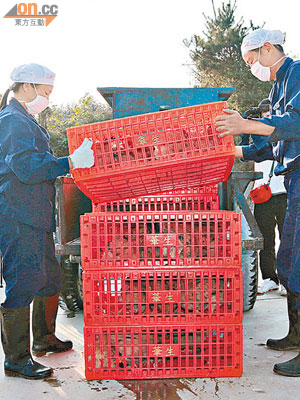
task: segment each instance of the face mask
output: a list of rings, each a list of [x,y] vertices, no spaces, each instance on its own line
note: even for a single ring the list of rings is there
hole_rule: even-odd
[[[260,48],[259,51],[258,61],[254,63],[251,67],[251,73],[257,78],[262,81],[269,81],[270,79],[271,71],[270,73],[270,68],[274,66],[282,60],[286,56],[281,57],[280,59],[270,66],[264,66],[259,62],[260,54]]]
[[[49,103],[49,99],[38,94],[35,84],[34,86],[36,94],[36,98],[32,101],[27,103],[24,101],[20,101],[23,102],[24,102],[27,109],[28,113],[33,115],[41,112],[47,107]]]

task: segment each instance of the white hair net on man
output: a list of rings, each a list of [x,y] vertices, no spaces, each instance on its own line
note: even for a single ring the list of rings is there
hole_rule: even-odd
[[[55,74],[50,70],[46,67],[39,64],[30,63],[32,64],[27,64],[21,65],[15,68],[14,69],[11,74],[10,77],[13,82],[32,83],[37,84],[41,84],[54,85]]]
[[[267,42],[273,44],[278,44],[282,45],[285,41],[285,37],[284,33],[279,30],[275,30],[257,29],[245,36],[242,43],[241,48],[242,55],[251,50],[257,49],[263,46]]]

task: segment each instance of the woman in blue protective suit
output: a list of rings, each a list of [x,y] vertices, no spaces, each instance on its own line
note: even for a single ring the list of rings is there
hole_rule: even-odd
[[[41,379],[51,375],[52,369],[44,366],[32,359],[30,348],[30,304],[33,300],[32,328],[33,334],[33,354],[37,356],[44,355],[48,352],[63,352],[72,349],[72,341],[60,341],[55,335],[55,324],[62,281],[60,267],[55,257],[53,234],[55,227],[54,209],[55,205],[55,193],[54,182],[56,178],[69,172],[70,168],[85,168],[93,166],[94,158],[88,138],[71,156],[58,158],[54,157],[49,146],[49,136],[46,130],[38,124],[33,115],[41,112],[47,107],[53,87],[55,74],[45,67],[37,64],[27,64],[15,68],[11,75],[13,84],[2,97],[0,110],[0,249],[3,261],[3,273],[6,286],[6,297],[0,308],[1,320],[1,337],[5,355],[4,370],[7,375],[24,377],[30,379]],[[14,95],[7,106],[7,98],[11,89]]]
[[[296,349],[300,350],[300,61],[294,61],[285,55],[282,48],[284,41],[284,36],[282,32],[259,29],[252,32],[245,37],[241,47],[243,59],[251,69],[252,74],[262,81],[274,80],[274,84],[270,93],[271,111],[271,116],[259,119],[242,119],[238,112],[231,110],[226,110],[227,115],[217,117],[216,122],[219,131],[223,131],[219,136],[246,134],[251,134],[254,142],[251,146],[236,147],[236,156],[241,158],[245,161],[252,160],[259,162],[266,160],[276,160],[275,175],[284,175],[284,182],[287,192],[287,209],[277,259],[277,268],[279,279],[286,289],[289,320],[289,331],[286,337],[279,339],[269,339],[266,344],[270,349],[282,351]],[[279,374],[289,376],[300,376],[300,355],[284,363],[275,364],[274,371]]]

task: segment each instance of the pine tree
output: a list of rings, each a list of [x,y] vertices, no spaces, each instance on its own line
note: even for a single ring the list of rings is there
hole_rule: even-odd
[[[71,104],[56,106],[52,106],[45,109],[38,117],[39,123],[48,130],[50,137],[50,144],[54,155],[58,157],[69,155],[67,142],[66,129],[70,127],[75,126],[97,122],[109,119],[111,118],[111,109],[107,106],[101,104],[97,101],[87,92],[83,97],[80,98],[78,102]]]
[[[245,35],[251,31],[261,27],[255,26],[250,20],[250,26],[246,27],[242,18],[239,22],[235,22],[236,1],[232,4],[231,0],[226,5],[224,1],[216,13],[213,0],[212,0],[214,15],[212,18],[204,14],[206,31],[204,31],[202,36],[196,34],[190,39],[184,41],[185,45],[191,50],[190,55],[193,62],[196,86],[201,87],[233,87],[237,89],[228,101],[229,107],[237,110],[242,113],[251,107],[256,106],[263,98],[267,98],[272,85],[270,82],[262,82],[253,76],[242,58],[240,49],[242,41]]]

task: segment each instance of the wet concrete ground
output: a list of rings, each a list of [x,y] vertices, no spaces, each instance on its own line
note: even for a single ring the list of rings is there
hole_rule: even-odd
[[[43,364],[54,367],[54,376],[44,381],[33,381],[17,378],[5,377],[2,366],[3,356],[2,348],[0,354],[0,400],[55,400],[59,399],[86,400],[113,400],[117,399],[130,400],[188,400],[201,399],[205,400],[216,399],[227,400],[231,399],[264,400],[276,400],[299,399],[300,378],[287,378],[274,374],[272,370],[274,363],[282,362],[291,358],[298,353],[292,352],[276,352],[265,348],[264,343],[268,337],[280,337],[286,333],[287,329],[286,298],[281,297],[277,291],[259,297],[253,310],[244,315],[244,372],[242,378],[188,379],[177,380],[111,381],[86,381],[84,375],[83,340],[83,316],[80,312],[72,318],[68,318],[68,313],[60,309],[58,319],[57,333],[59,337],[72,339],[75,349],[65,354],[53,354],[39,359]],[[3,289],[0,294],[3,297]]]

